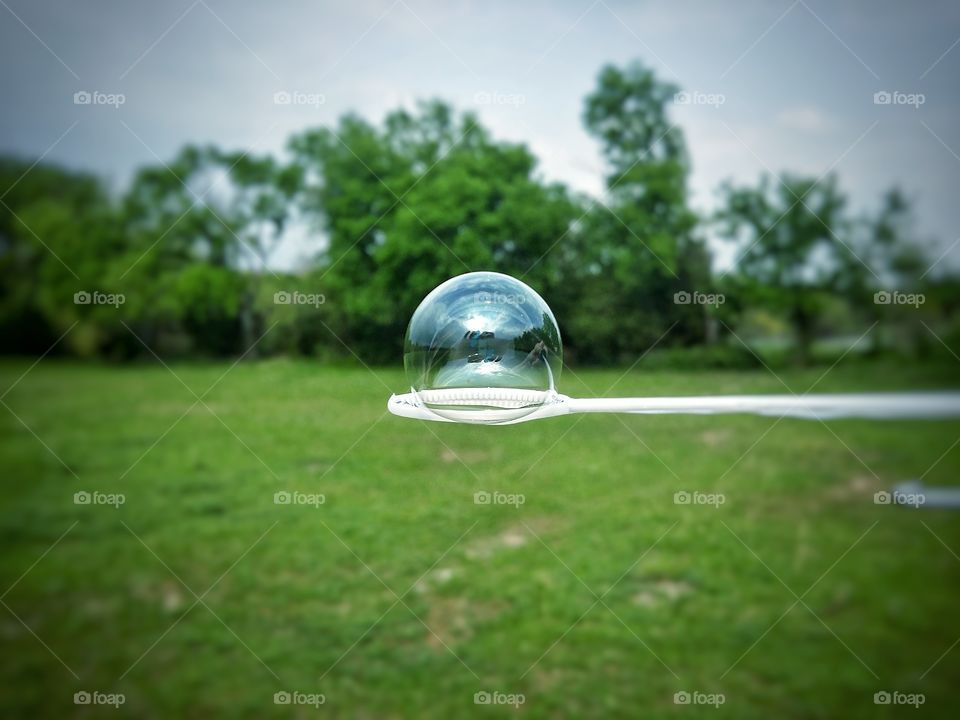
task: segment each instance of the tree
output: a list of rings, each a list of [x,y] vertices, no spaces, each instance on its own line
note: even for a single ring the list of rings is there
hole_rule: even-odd
[[[900,335],[918,351],[930,337],[920,321],[919,308],[879,302],[884,293],[922,293],[926,287],[924,276],[931,264],[917,243],[912,205],[908,197],[895,186],[882,195],[880,206],[876,214],[859,219],[851,248],[838,274],[838,286],[847,299],[873,327],[874,351],[881,351],[893,345],[892,331],[895,325],[906,326],[907,332]]]
[[[92,289],[101,276],[104,260],[118,253],[124,240],[117,227],[113,206],[101,182],[90,174],[71,171],[57,166],[5,157],[0,159],[0,332],[0,351],[37,354],[46,352],[64,331],[74,327],[59,348],[87,352],[98,351],[108,330],[102,309],[79,307],[74,302],[74,292]]]
[[[757,187],[736,187],[728,182],[722,189],[724,204],[718,216],[721,235],[740,246],[736,269],[744,292],[753,304],[778,310],[784,314],[794,330],[797,358],[802,364],[809,361],[816,327],[824,306],[825,294],[836,291],[842,268],[849,267],[850,225],[844,214],[847,199],[838,188],[835,177],[831,176],[824,180],[787,176],[774,183],[769,176],[764,176]]]
[[[687,186],[689,163],[683,133],[669,119],[667,109],[678,88],[658,80],[653,72],[638,63],[622,69],[610,65],[600,71],[596,88],[585,100],[584,122],[587,129],[599,141],[608,166],[606,203],[596,202],[577,227],[575,259],[568,284],[569,323],[581,360],[604,363],[633,361],[656,342],[697,342],[707,337],[703,306],[678,305],[673,301],[677,291],[709,291],[709,258],[704,244],[693,235],[697,220],[688,203]]]
[[[432,288],[454,275],[473,270],[494,270],[521,276],[548,296],[552,281],[550,256],[558,239],[563,237],[573,216],[573,205],[563,186],[542,184],[536,177],[536,160],[525,146],[494,141],[473,114],[456,115],[448,105],[435,101],[421,104],[414,114],[401,109],[388,115],[381,129],[353,116],[343,117],[335,129],[320,128],[295,136],[289,145],[306,184],[299,200],[302,208],[328,235],[328,245],[321,258],[323,291],[327,294],[332,332],[349,348],[371,362],[394,362],[401,352],[404,330],[414,309]]]
[[[295,168],[283,166],[269,156],[257,157],[244,153],[223,151],[213,146],[187,146],[170,163],[142,168],[122,200],[123,227],[129,242],[126,252],[112,264],[111,275],[129,291],[125,314],[148,344],[167,342],[170,350],[194,350],[219,356],[244,351],[252,346],[261,328],[255,305],[262,273],[269,272],[268,264],[287,223],[291,200],[300,185]],[[188,347],[180,348],[177,336],[188,338]]]

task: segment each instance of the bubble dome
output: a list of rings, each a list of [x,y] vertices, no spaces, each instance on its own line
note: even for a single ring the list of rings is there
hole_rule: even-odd
[[[472,272],[449,279],[429,293],[414,312],[405,337],[404,366],[411,390],[420,404],[441,417],[459,422],[494,424],[516,420],[530,414],[556,397],[555,386],[562,368],[562,345],[556,321],[548,305],[533,289],[517,279],[496,272]]]

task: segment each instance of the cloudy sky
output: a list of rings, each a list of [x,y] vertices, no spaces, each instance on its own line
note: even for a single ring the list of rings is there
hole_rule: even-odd
[[[398,0],[231,2],[219,0],[0,0],[0,57],[6,70],[1,78],[0,150],[93,170],[121,189],[137,166],[171,158],[184,142],[215,142],[225,147],[280,152],[290,133],[317,124],[331,124],[348,109],[378,120],[387,110],[435,96],[476,111],[498,137],[525,142],[539,155],[542,175],[594,195],[601,192],[603,168],[597,148],[581,125],[582,102],[602,64],[640,59],[689,93],[671,112],[687,135],[694,163],[691,187],[698,208],[711,208],[721,180],[755,181],[761,172],[837,173],[857,208],[870,209],[884,189],[898,183],[915,199],[921,240],[945,265],[960,266],[960,4],[948,2],[778,0],[741,2],[582,0],[474,1]],[[289,266],[323,241],[306,234],[290,239],[281,253],[280,264]],[[76,92],[123,95],[123,104],[74,104]],[[273,98],[284,91],[298,101],[279,105]]]

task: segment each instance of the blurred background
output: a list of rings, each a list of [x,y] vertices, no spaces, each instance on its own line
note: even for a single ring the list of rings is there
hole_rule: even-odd
[[[300,2],[0,0],[0,92],[0,460],[3,466],[2,703],[5,716],[267,716],[404,717],[473,715],[813,717],[956,713],[960,528],[955,513],[925,505],[923,487],[956,485],[960,423],[781,422],[762,418],[566,418],[510,429],[432,427],[385,416],[386,397],[409,388],[400,369],[405,325],[425,294],[452,275],[493,269],[526,281],[552,306],[565,344],[562,393],[589,395],[861,391],[960,387],[960,236],[956,193],[960,172],[960,10],[952,3],[699,2]]]

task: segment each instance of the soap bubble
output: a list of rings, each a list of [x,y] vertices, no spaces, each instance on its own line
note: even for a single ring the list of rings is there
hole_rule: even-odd
[[[460,422],[495,424],[524,417],[555,398],[555,386],[562,367],[562,345],[556,321],[546,302],[526,284],[509,276],[492,272],[472,272],[452,278],[434,289],[421,303],[413,315],[406,334],[404,364],[411,389],[421,404],[442,417]]]

